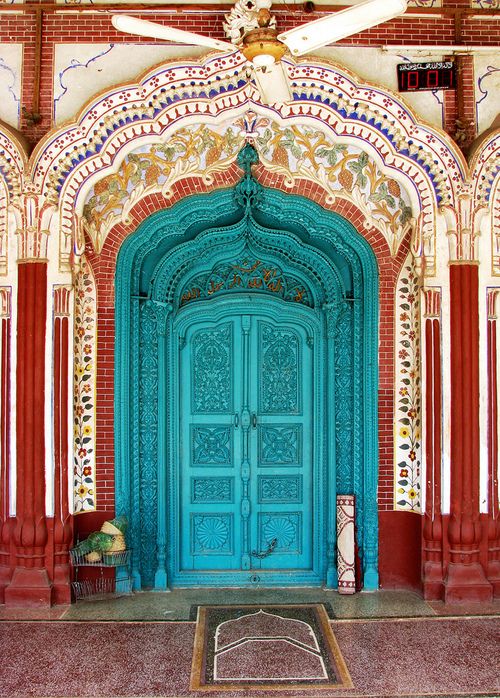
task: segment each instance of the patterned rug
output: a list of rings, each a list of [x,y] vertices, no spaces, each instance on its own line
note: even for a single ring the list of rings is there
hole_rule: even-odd
[[[191,690],[211,691],[266,690],[344,689],[353,687],[350,676],[331,628],[326,610],[322,604],[293,605],[199,606],[190,685]]]

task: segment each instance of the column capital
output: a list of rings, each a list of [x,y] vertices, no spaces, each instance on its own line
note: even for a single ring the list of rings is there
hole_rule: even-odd
[[[71,285],[54,285],[53,289],[54,317],[70,317],[70,302],[72,287]]]
[[[449,263],[478,263],[478,239],[480,234],[474,214],[473,195],[473,188],[470,182],[462,183],[453,208],[447,206],[442,209],[447,225],[447,233],[449,248]]]
[[[500,295],[500,287],[498,288],[489,288],[487,291],[487,304],[488,320],[494,320],[498,319],[497,304],[497,300]]]
[[[55,212],[55,206],[46,200],[44,196],[35,193],[27,192],[18,197],[13,208],[16,220],[16,233],[18,237],[18,263],[41,262],[47,262],[47,251],[51,220]]]
[[[424,302],[424,318],[435,318],[439,319],[441,316],[441,300],[442,292],[440,287],[427,287],[422,290]]]

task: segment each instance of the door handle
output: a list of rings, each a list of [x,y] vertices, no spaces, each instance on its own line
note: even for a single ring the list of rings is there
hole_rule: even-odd
[[[237,413],[235,413],[234,418],[234,424],[235,428],[238,428],[239,426],[239,414]]]
[[[254,428],[255,429],[257,425],[257,417],[256,413],[253,413],[251,419],[252,428]]]
[[[269,542],[267,547],[266,550],[260,552],[254,551],[252,551],[251,555],[259,559],[262,559],[270,555],[274,550],[275,549],[278,542],[278,539],[275,537]]]

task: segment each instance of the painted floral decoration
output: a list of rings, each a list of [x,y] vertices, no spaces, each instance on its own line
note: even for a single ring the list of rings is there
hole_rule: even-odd
[[[397,289],[396,326],[397,338],[396,353],[396,389],[395,402],[397,406],[396,413],[395,446],[395,509],[421,511],[421,414],[420,349],[419,285],[417,276],[409,256],[400,276]]]
[[[96,298],[94,281],[90,267],[84,258],[82,259],[81,266],[75,282],[75,295],[76,299],[74,345],[75,366],[74,377],[74,513],[93,511],[96,507],[95,486],[95,410],[94,387],[96,364]]]

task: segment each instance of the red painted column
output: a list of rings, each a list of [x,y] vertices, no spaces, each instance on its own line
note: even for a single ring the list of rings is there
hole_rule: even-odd
[[[4,603],[4,596],[5,588],[10,581],[12,575],[10,546],[11,536],[11,520],[9,516],[10,492],[10,382],[11,360],[11,287],[0,288],[1,335],[0,362],[0,603]]]
[[[37,261],[38,254],[28,259],[21,257],[18,263],[17,317],[16,422],[16,469],[17,473],[16,514],[13,535],[15,551],[15,567],[11,582],[5,591],[5,605],[21,605],[25,606],[50,605],[52,597],[52,588],[45,565],[45,548],[48,536],[45,509],[45,445],[44,422],[45,396],[45,361],[47,270],[46,261]]]
[[[478,300],[478,264],[458,262],[450,265],[451,400],[451,496],[448,535],[450,557],[445,582],[445,602],[470,601],[489,601],[492,597],[492,588],[485,576],[483,568],[479,561],[479,546],[481,538],[481,529],[479,517],[479,323]]]
[[[424,598],[430,600],[442,600],[444,591],[443,574],[443,530],[441,509],[442,413],[441,321],[441,293],[439,289],[424,290],[425,314],[425,354],[426,358],[425,381],[425,422],[426,504],[423,525],[423,582]]]
[[[69,510],[68,493],[68,435],[68,426],[69,372],[68,368],[69,348],[69,308],[71,289],[66,286],[59,286],[54,289],[54,324],[53,331],[54,347],[53,378],[54,392],[53,396],[54,414],[53,434],[54,442],[54,531],[53,535],[54,551],[54,571],[53,575],[54,599],[55,604],[67,604],[71,602],[71,570],[69,562],[69,549],[73,536],[72,517]]]
[[[488,318],[487,339],[488,361],[488,564],[487,573],[488,581],[492,584],[494,596],[500,596],[500,525],[498,471],[499,444],[498,437],[498,383],[497,340],[497,322],[496,305],[497,299],[500,294],[500,289],[490,289],[488,293]]]

